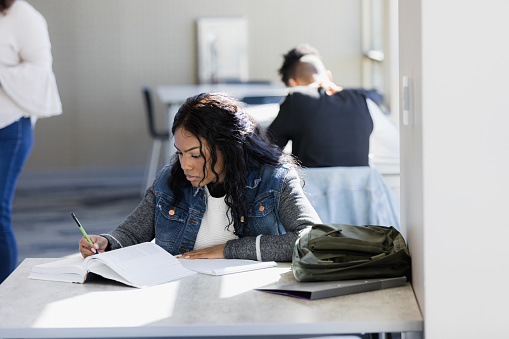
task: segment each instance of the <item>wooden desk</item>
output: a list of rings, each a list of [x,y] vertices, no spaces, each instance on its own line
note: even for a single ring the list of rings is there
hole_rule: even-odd
[[[27,279],[31,266],[56,259],[26,259],[0,286],[0,338],[115,337],[190,337],[261,336],[274,337],[288,335],[299,337],[328,334],[346,334],[368,332],[419,332],[423,330],[423,320],[410,284],[402,287],[311,301],[256,291],[252,289],[279,281],[283,283],[294,281],[288,262],[274,268],[216,277],[198,274],[170,283],[143,289],[137,289],[100,278],[85,284],[73,284]]]

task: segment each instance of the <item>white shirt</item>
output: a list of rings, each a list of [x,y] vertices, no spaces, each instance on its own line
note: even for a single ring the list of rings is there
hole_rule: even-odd
[[[43,16],[24,0],[17,0],[4,14],[0,14],[0,128],[10,125],[22,117],[47,117],[63,113],[54,74],[52,68],[51,46],[46,22]]]
[[[239,238],[233,232],[233,225],[230,227],[231,231],[226,228],[229,222],[227,215],[228,207],[225,201],[225,197],[217,198],[212,197],[209,192],[207,187],[205,186],[207,205],[201,225],[196,238],[194,250],[210,247],[216,245],[223,244],[230,240]]]

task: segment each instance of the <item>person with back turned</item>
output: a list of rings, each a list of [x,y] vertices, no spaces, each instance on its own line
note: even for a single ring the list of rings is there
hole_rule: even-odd
[[[279,113],[268,129],[268,136],[282,149],[292,140],[292,152],[304,167],[369,166],[370,142],[375,125],[379,132],[382,126],[387,129],[377,134],[378,138],[376,146],[386,154],[399,158],[399,142],[397,130],[383,114],[378,106],[366,96],[366,91],[359,89],[345,89],[333,83],[330,71],[326,70],[317,50],[306,44],[301,44],[284,55],[284,61],[279,71],[282,80],[290,89],[289,93],[280,105]]]

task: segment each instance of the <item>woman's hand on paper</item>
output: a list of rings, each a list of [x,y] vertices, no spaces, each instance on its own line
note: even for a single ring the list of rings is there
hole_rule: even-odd
[[[224,252],[225,244],[216,245],[211,247],[206,248],[187,252],[183,254],[176,255],[175,258],[194,259],[224,259]]]
[[[105,252],[106,248],[108,244],[108,240],[104,237],[96,235],[89,235],[90,239],[93,243],[93,245],[89,243],[85,237],[82,237],[79,243],[79,248],[81,253],[84,258],[98,253]]]

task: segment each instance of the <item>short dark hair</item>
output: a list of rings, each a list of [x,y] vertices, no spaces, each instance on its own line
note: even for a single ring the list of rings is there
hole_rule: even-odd
[[[281,80],[286,84],[284,85],[289,86],[289,79],[295,78],[296,72],[296,66],[302,56],[312,54],[320,57],[318,50],[308,44],[301,44],[291,50],[283,56],[284,61],[281,67],[278,71],[281,77]]]
[[[10,7],[11,7],[15,0],[0,0],[0,12],[2,12],[6,10]]]

